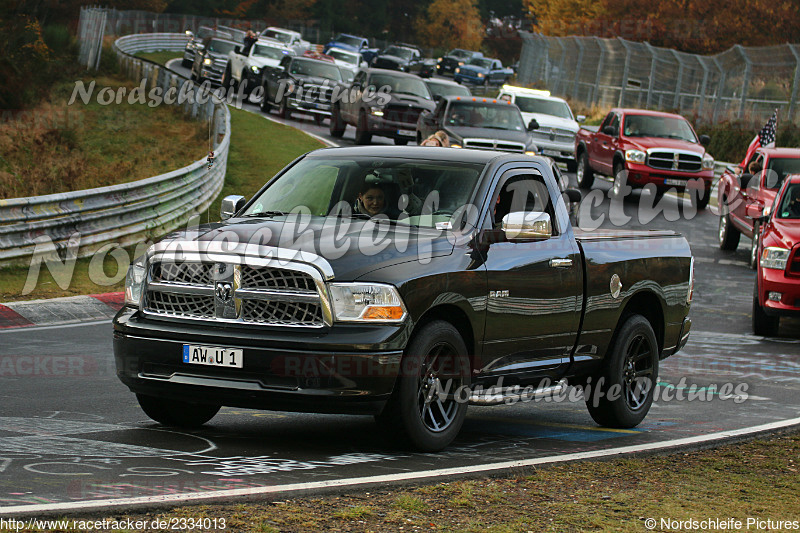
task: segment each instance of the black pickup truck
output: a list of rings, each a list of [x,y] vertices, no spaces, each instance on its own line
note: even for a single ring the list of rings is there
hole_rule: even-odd
[[[146,414],[165,425],[198,426],[210,420],[222,405],[270,410],[370,414],[417,449],[433,451],[445,448],[459,433],[469,402],[488,403],[526,394],[545,394],[568,385],[593,387],[585,402],[596,422],[613,427],[634,427],[646,416],[652,402],[660,360],[678,351],[687,341],[691,324],[688,316],[693,290],[693,261],[686,239],[671,231],[601,231],[587,234],[573,230],[547,158],[467,149],[371,146],[316,150],[294,161],[250,199],[227,197],[222,204],[222,221],[169,235],[130,266],[124,307],[114,319],[114,351],[119,378],[133,391]],[[494,397],[478,394],[477,387],[499,386]]]

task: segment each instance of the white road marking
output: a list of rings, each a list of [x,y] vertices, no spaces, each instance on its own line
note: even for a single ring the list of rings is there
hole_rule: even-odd
[[[12,514],[54,512],[66,512],[91,509],[121,507],[125,506],[169,504],[274,494],[301,493],[307,491],[334,488],[348,488],[377,485],[404,481],[430,479],[474,473],[488,473],[523,468],[542,464],[584,460],[646,451],[663,450],[680,446],[686,446],[723,440],[782,429],[800,425],[800,417],[736,430],[724,431],[701,436],[601,450],[544,457],[471,466],[392,474],[303,483],[225,490],[197,493],[172,494],[168,495],[45,504],[29,504],[4,507],[0,508],[0,514]]]

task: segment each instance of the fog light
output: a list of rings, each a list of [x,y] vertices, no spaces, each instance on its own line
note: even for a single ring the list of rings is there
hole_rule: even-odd
[[[772,291],[768,293],[768,300],[778,302],[780,302],[782,298],[782,293]]]

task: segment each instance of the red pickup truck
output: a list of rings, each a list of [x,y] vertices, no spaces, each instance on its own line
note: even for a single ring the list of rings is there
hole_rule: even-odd
[[[628,171],[627,182],[632,188],[642,188],[649,183],[655,185],[657,196],[671,189],[690,192],[692,203],[696,208],[703,209],[708,205],[713,177],[714,159],[705,149],[710,139],[704,135],[698,137],[690,123],[680,115],[637,109],[617,109],[610,110],[597,131],[582,128],[577,132],[575,149],[578,182],[581,187],[590,188],[594,181],[594,173],[617,177],[623,170]]]
[[[758,237],[761,225],[758,219],[763,209],[773,204],[776,195],[786,176],[790,174],[800,174],[800,149],[792,148],[759,148],[743,165],[731,166],[727,168],[719,180],[718,191],[720,214],[718,235],[720,248],[724,250],[735,250],[738,246],[741,233],[751,239],[750,266],[755,270],[758,254]],[[759,170],[754,174],[746,172],[754,162]]]

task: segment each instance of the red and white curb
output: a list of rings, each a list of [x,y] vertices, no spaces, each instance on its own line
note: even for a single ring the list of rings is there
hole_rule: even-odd
[[[124,292],[111,293],[50,299],[15,302],[0,304],[0,330],[5,329],[75,323],[99,320],[111,319],[124,304]]]

